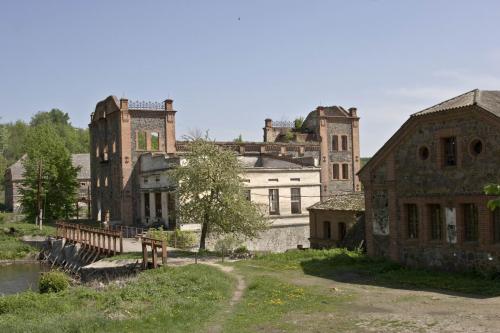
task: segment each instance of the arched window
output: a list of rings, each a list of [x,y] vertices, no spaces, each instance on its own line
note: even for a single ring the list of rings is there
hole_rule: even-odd
[[[323,238],[326,239],[330,239],[332,238],[331,227],[331,223],[328,221],[324,221],[323,224]]]

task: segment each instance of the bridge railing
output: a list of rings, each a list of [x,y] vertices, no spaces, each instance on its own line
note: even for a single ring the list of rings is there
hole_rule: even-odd
[[[153,268],[158,268],[158,258],[157,249],[161,249],[162,265],[166,267],[167,261],[167,243],[165,240],[153,239],[155,238],[142,237],[141,240],[142,245],[143,261],[142,265],[143,269],[147,269],[148,265],[148,246],[151,247],[152,253],[152,262]]]
[[[56,222],[56,238],[64,238],[68,242],[80,243],[83,248],[88,248],[95,251],[100,254],[109,255],[114,255],[118,253],[123,253],[123,239],[121,231],[116,231],[77,224],[64,222]]]

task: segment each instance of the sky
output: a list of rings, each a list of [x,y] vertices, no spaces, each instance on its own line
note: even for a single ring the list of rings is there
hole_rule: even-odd
[[[111,95],[132,100],[161,101],[167,98],[174,98],[174,108],[178,110],[176,122],[178,138],[194,129],[209,130],[210,136],[218,140],[231,140],[241,134],[244,140],[262,141],[264,119],[289,120],[306,115],[318,106],[340,105],[346,108],[356,106],[360,117],[361,156],[372,156],[412,113],[473,89],[500,90],[500,1],[424,1],[379,0],[363,1],[295,1],[291,0],[217,1],[2,1],[0,7],[0,121],[29,120],[34,113],[58,108],[68,113],[74,126],[86,127],[97,102]]]

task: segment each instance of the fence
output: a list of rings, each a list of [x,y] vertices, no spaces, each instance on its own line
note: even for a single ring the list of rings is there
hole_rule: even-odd
[[[86,226],[80,224],[76,224],[63,222],[56,222],[56,238],[64,238],[68,242],[80,243],[82,247],[97,251],[97,253],[107,255],[113,255],[123,252],[123,239],[121,231],[116,231]],[[118,249],[117,246],[117,241],[118,243]]]
[[[165,240],[161,240],[150,238],[144,237],[141,238],[143,258],[143,263],[142,265],[143,269],[147,269],[148,263],[148,246],[152,247],[152,262],[153,268],[157,268],[158,266],[157,249],[160,248],[162,256],[162,265],[166,267],[167,261],[167,245]]]
[[[114,225],[109,227],[109,230],[122,232],[121,233],[122,237],[125,238],[132,238],[139,237],[143,236],[147,229],[143,228],[134,227],[118,225]]]

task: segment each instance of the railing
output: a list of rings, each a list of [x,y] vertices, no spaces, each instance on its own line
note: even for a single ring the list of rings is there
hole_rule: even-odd
[[[128,104],[128,108],[131,110],[149,110],[164,111],[165,109],[165,104],[161,102],[141,101],[129,101]]]
[[[166,267],[167,261],[167,245],[165,240],[161,240],[150,238],[145,237],[141,238],[143,258],[142,268],[147,270],[148,264],[148,246],[150,246],[152,250],[152,263],[154,269],[158,267],[157,249],[160,248],[162,257],[162,265]]]
[[[134,227],[128,226],[117,225],[109,226],[109,230],[116,231],[120,232],[123,238],[134,238],[140,236],[142,236],[146,230],[145,228]]]
[[[90,227],[85,225],[62,222],[56,222],[56,238],[64,238],[68,242],[80,243],[82,247],[97,251],[97,253],[107,255],[113,255],[123,252],[123,238],[121,232],[106,229]]]

